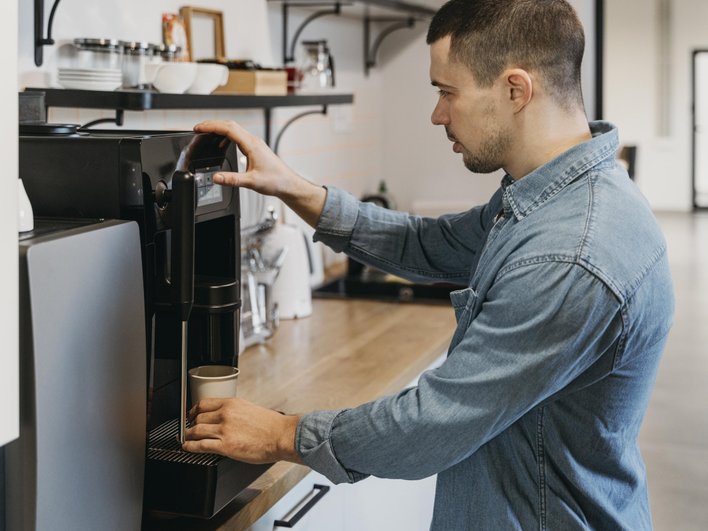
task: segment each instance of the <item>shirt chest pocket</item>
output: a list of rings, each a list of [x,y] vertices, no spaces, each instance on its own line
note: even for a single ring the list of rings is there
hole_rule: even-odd
[[[450,348],[451,349],[459,343],[470,323],[478,311],[478,294],[473,288],[469,287],[468,288],[451,292],[450,297],[455,314],[457,326]]]

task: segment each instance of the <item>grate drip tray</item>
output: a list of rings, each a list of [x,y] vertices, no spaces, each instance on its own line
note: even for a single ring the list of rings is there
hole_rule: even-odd
[[[162,424],[149,432],[145,477],[145,489],[144,510],[151,513],[165,513],[210,519],[266,471],[271,465],[251,465],[214,454],[201,454],[185,452],[179,443],[179,419],[173,419]]]
[[[174,419],[164,423],[150,431],[148,435],[148,450],[147,455],[148,459],[206,466],[214,466],[225,458],[219,455],[213,454],[197,454],[184,451],[179,442],[179,419]]]

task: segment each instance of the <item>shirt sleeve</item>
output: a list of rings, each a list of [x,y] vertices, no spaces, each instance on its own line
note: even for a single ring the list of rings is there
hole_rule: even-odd
[[[622,327],[621,304],[603,282],[581,266],[564,262],[531,261],[506,270],[489,290],[485,301],[476,300],[474,290],[459,319],[461,337],[440,368],[422,374],[418,386],[355,408],[334,412],[315,412],[302,417],[296,439],[298,452],[306,464],[337,482],[353,482],[369,475],[390,478],[416,479],[437,473],[465,459],[533,408],[568,387],[601,358],[608,363],[599,365],[611,370]]]
[[[466,283],[469,279],[471,266],[483,245],[493,217],[501,207],[501,193],[495,194],[490,203],[462,213],[445,215],[438,218],[426,218],[388,209],[369,203],[359,201],[349,194],[335,187],[327,187],[327,198],[314,235],[315,241],[321,241],[337,252],[344,252],[362,262],[413,281]]]

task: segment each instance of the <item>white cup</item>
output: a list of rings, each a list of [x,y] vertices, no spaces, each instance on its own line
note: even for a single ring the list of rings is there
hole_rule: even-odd
[[[171,63],[151,63],[144,65],[145,83],[151,83],[159,92],[170,93],[184,93],[191,86],[195,79],[198,67],[197,63],[179,62],[173,62]]]
[[[237,384],[237,378],[239,373],[239,369],[228,365],[207,365],[193,368],[188,371],[189,375],[192,405],[196,404],[200,400],[204,398],[231,398],[236,396]]]

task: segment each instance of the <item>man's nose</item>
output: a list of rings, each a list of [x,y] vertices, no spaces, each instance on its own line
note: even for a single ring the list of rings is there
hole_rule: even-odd
[[[449,121],[447,112],[443,108],[444,106],[441,101],[438,101],[432,113],[431,118],[431,122],[435,125],[448,125]]]

